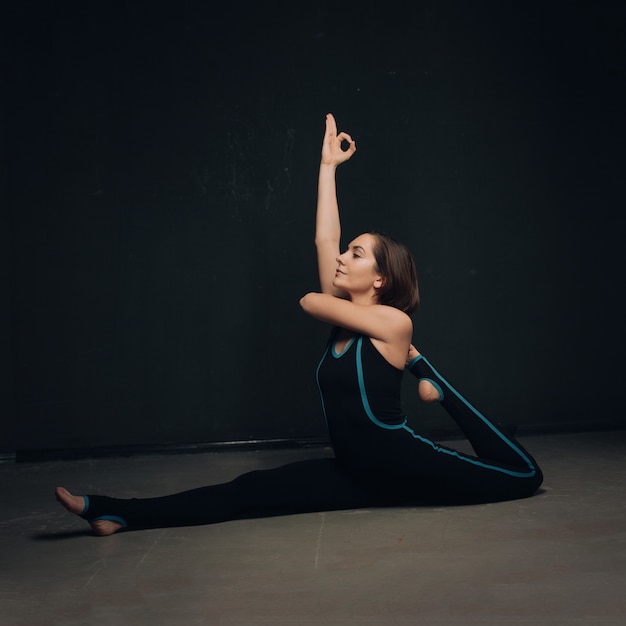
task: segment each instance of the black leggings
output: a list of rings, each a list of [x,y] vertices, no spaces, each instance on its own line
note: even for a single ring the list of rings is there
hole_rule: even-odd
[[[409,371],[419,379],[430,380],[439,391],[441,404],[456,421],[474,448],[476,456],[464,454],[435,443],[406,427],[394,430],[386,442],[398,447],[390,451],[398,462],[387,475],[368,476],[357,468],[344,466],[336,459],[315,459],[292,463],[273,469],[248,472],[227,483],[203,487],[167,496],[143,499],[119,499],[95,495],[87,496],[83,517],[91,522],[101,519],[117,521],[127,528],[148,528],[207,524],[241,518],[324,511],[426,503],[462,504],[506,500],[532,496],[541,485],[542,475],[537,463],[519,443],[470,405],[421,355],[410,364]]]

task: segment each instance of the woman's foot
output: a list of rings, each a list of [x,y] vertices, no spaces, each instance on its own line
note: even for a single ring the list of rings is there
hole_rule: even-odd
[[[439,401],[440,395],[438,391],[434,385],[427,380],[419,380],[418,388],[418,392],[421,400],[427,403]]]
[[[73,495],[69,491],[62,487],[56,487],[55,492],[56,498],[68,511],[77,515],[82,515],[85,508],[85,497]],[[121,524],[117,522],[109,520],[96,520],[89,523],[97,536],[106,536],[111,535],[123,528]]]
[[[99,536],[108,536],[113,534],[122,529],[122,524],[114,521],[108,520],[95,520],[97,521],[89,522],[95,534]]]
[[[440,400],[440,394],[436,387],[432,383],[423,379],[419,381],[418,388],[418,392],[421,400],[428,403],[438,401]],[[420,354],[412,343],[409,348],[407,359],[407,365],[416,359]]]

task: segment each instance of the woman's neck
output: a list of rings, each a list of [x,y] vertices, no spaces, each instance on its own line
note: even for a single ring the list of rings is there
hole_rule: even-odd
[[[377,294],[373,291],[371,292],[354,294],[350,293],[350,301],[355,304],[364,305],[372,305],[377,304]]]

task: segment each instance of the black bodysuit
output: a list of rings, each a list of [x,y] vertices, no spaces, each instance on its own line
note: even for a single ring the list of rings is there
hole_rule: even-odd
[[[431,381],[439,391],[441,403],[457,422],[472,444],[477,456],[467,455],[437,444],[416,432],[401,409],[400,402],[402,371],[390,365],[376,349],[368,337],[357,335],[341,354],[336,353],[332,337],[318,368],[317,374],[324,411],[337,460],[341,467],[357,481],[381,488],[382,492],[393,492],[398,499],[408,501],[471,502],[511,499],[533,494],[541,483],[542,477],[535,461],[518,443],[487,419],[469,403],[421,355],[410,364],[409,370],[419,378]]]
[[[476,454],[468,455],[440,445],[417,433],[402,412],[400,404],[403,371],[389,364],[366,336],[356,335],[339,355],[335,347],[336,330],[332,335],[317,369],[317,379],[335,458],[296,462],[273,469],[249,472],[228,483],[210,486],[158,498],[123,500],[93,495],[87,496],[84,517],[89,520],[110,519],[132,528],[203,524],[244,517],[410,504],[445,503],[453,504],[488,502],[526,497],[535,493],[542,481],[542,474],[535,461],[521,445],[478,411],[445,380],[422,355],[418,357],[407,368],[419,379],[429,380],[439,391],[440,402],[467,436]]]

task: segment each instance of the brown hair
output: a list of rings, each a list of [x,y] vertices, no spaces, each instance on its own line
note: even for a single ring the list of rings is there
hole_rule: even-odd
[[[385,278],[383,285],[378,290],[378,303],[395,307],[410,315],[417,309],[420,301],[416,267],[413,257],[408,248],[387,234],[370,230],[369,234],[375,238],[375,243],[373,251],[378,270]]]

